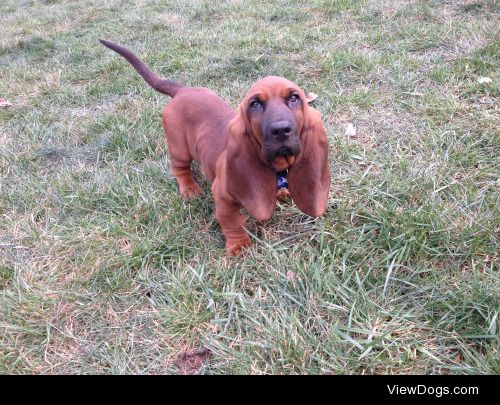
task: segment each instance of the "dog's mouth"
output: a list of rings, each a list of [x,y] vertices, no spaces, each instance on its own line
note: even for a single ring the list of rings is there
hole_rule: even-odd
[[[276,171],[282,171],[287,169],[295,162],[295,157],[294,153],[291,148],[286,146],[282,146],[276,151],[274,159],[272,163]]]
[[[275,155],[276,157],[281,156],[286,157],[291,156],[295,155],[294,154],[291,149],[287,146],[282,146],[276,151]]]

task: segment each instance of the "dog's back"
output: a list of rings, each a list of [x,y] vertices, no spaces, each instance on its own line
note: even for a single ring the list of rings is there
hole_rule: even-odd
[[[183,154],[186,161],[191,159],[199,162],[205,177],[212,182],[215,177],[215,166],[218,158],[226,146],[228,134],[228,123],[237,114],[231,106],[209,89],[200,88],[182,87],[163,110],[163,125],[171,154],[178,157]],[[210,120],[204,119],[209,116]]]

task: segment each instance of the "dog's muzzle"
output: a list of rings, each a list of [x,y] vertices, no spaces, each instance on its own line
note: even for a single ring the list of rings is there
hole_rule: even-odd
[[[286,146],[281,146],[276,152],[275,156],[281,156],[285,157],[289,156],[293,156],[294,154],[290,147]]]
[[[275,170],[280,171],[286,170],[292,166],[296,158],[300,151],[300,144],[298,141],[295,145],[291,146],[285,145],[280,146],[272,152],[268,154],[268,159],[271,164]]]

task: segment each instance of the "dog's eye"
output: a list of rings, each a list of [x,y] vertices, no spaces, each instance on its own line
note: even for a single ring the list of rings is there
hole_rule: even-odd
[[[258,109],[263,106],[259,100],[254,100],[250,103],[249,108],[252,111],[258,110]]]
[[[300,101],[300,97],[296,94],[292,94],[289,98],[289,102],[292,104],[294,104]]]

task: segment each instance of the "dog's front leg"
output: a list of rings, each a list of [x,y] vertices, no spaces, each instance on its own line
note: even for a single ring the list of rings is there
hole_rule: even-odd
[[[248,247],[252,245],[251,239],[246,232],[244,228],[246,221],[245,216],[240,212],[241,206],[239,203],[233,200],[228,196],[223,196],[218,187],[217,178],[212,185],[212,189],[215,205],[215,216],[220,226],[225,238],[225,245],[227,253],[231,255],[236,256],[241,253],[242,248]]]

